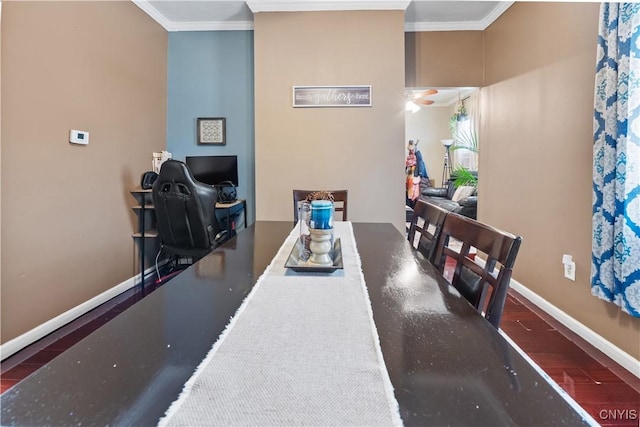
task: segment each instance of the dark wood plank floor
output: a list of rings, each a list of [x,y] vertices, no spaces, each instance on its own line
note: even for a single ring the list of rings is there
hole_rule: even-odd
[[[603,426],[638,426],[640,417],[640,380],[576,335],[542,312],[522,296],[511,290],[506,305],[501,327],[510,338],[554,380]],[[1,392],[5,391],[101,326],[156,289],[158,285],[151,283],[142,291],[137,287],[123,294],[3,361],[0,367]]]
[[[537,364],[563,389],[597,421],[604,426],[640,426],[640,379],[623,368],[583,339],[540,310],[525,298],[514,291],[510,290],[501,325],[501,329]]]
[[[164,283],[160,284],[155,283],[155,277],[147,280],[143,291],[139,285],[125,292],[73,321],[38,341],[0,362],[0,393],[4,393],[8,389],[44,365],[94,331],[155,290]]]

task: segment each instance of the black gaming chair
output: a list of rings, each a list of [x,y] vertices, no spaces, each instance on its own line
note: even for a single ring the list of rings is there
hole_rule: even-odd
[[[152,196],[156,214],[158,231],[162,250],[178,258],[190,258],[195,261],[206,255],[216,247],[227,239],[227,231],[221,231],[215,215],[215,206],[217,199],[217,190],[213,187],[196,181],[188,167],[185,163],[175,160],[168,160],[163,163],[157,179],[153,184]]]

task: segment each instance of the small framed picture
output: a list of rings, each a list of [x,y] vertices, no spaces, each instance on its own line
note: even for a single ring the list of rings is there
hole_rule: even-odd
[[[197,118],[197,140],[198,144],[203,144],[226,145],[226,118]]]

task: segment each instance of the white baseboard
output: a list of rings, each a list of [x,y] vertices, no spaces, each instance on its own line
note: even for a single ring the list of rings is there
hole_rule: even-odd
[[[512,278],[510,282],[510,288],[519,293],[539,308],[592,345],[635,376],[640,378],[640,361],[601,336],[557,307],[552,304],[519,282]],[[485,260],[480,257],[475,258],[477,263],[484,267]]]
[[[48,321],[5,343],[0,346],[0,360],[3,360],[44,337],[113,298],[135,286],[138,282],[140,278],[140,274],[137,275],[124,281],[87,301],[63,313]],[[145,270],[145,276],[155,270],[155,265]]]
[[[551,316],[613,360],[627,370],[640,379],[640,361],[601,336],[560,309],[552,304],[517,281],[513,279],[511,281],[511,288],[526,298],[539,308]]]

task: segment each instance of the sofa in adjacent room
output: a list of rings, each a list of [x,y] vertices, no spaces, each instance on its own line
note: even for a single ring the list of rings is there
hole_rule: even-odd
[[[442,188],[425,187],[421,189],[419,198],[436,205],[448,211],[454,212],[477,220],[477,201],[476,188],[472,186],[461,186],[456,189],[452,181],[449,181],[446,187]]]

